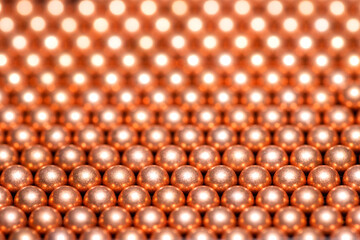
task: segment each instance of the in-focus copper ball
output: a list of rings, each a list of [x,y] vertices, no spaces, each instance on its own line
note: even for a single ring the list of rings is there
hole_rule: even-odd
[[[351,240],[355,240],[360,238],[360,234],[355,230],[351,228],[346,226],[347,227],[343,226],[345,227],[339,227],[341,228],[337,229],[331,234],[329,239],[334,240],[340,239],[342,240],[346,239]]]
[[[120,156],[116,149],[110,146],[106,145],[100,145],[91,149],[88,156],[87,161],[88,159],[88,164],[94,167],[101,172],[103,172],[112,166],[116,165],[120,163]]]
[[[110,188],[111,189],[115,192],[119,192],[125,188],[131,185],[134,185],[136,179],[134,174],[128,167],[121,165],[115,165],[106,170],[104,174],[103,175],[103,181],[102,179],[103,184]]]
[[[99,213],[106,209],[107,208],[112,206],[116,204],[116,197],[113,191],[109,188],[105,186],[99,185],[101,186],[95,186],[89,189],[85,194],[83,200],[83,204],[87,207],[91,209],[94,213]]]
[[[344,145],[350,148],[354,151],[359,151],[360,149],[360,125],[351,125],[347,127],[341,132],[340,140],[342,145]]]
[[[252,112],[243,106],[236,105],[232,107],[225,111],[224,119],[224,123],[232,128],[236,131],[239,131],[245,128],[254,123],[254,117]]]
[[[344,106],[338,105],[334,106],[324,113],[324,122],[327,126],[328,125],[334,129],[334,130],[339,131],[343,130],[346,127],[353,124],[354,122],[354,118],[353,114],[350,109]]]
[[[202,227],[197,228],[193,229],[186,235],[185,239],[188,240],[214,240],[218,239],[215,233],[209,229]]]
[[[208,170],[206,174],[204,179],[204,183],[212,188],[218,192],[222,192],[229,188],[237,183],[237,178],[236,174],[231,168],[224,165],[217,165],[219,166],[215,166]]]
[[[78,206],[69,210],[65,215],[63,219],[63,223],[65,227],[71,230],[75,233],[80,233],[84,231],[89,228],[96,226],[97,220],[96,216],[93,212],[93,211],[86,207],[82,206]]]
[[[11,205],[13,202],[13,198],[9,190],[4,187],[0,186],[0,208],[4,207],[5,206]]]
[[[244,186],[252,192],[257,192],[261,190],[263,188],[271,184],[272,180],[270,173],[264,168],[260,166],[258,166],[252,165],[254,166],[249,166],[247,167],[240,173],[239,180],[240,185]]]
[[[24,239],[33,240],[37,240],[41,239],[38,233],[34,230],[28,227],[22,227],[17,229],[10,234],[8,239],[13,240],[19,240]],[[3,239],[5,239],[4,237]]]
[[[307,183],[315,187],[319,190],[324,193],[328,192],[336,186],[340,184],[340,177],[337,171],[330,167],[326,165],[321,165],[310,171],[310,172],[307,179]]]
[[[203,182],[203,177],[200,171],[196,168],[192,166],[187,165],[183,165],[178,168],[172,173],[171,178],[171,185],[175,185],[174,186],[179,188],[180,190],[184,192],[188,192],[195,187],[201,185]]]
[[[133,185],[135,186],[129,186],[122,190],[118,198],[118,204],[122,207],[126,209],[128,211],[132,213],[135,212],[144,207],[150,205],[151,201],[151,198],[149,193],[143,188],[139,186]]]
[[[216,126],[209,131],[206,138],[207,144],[211,145],[212,146],[219,151],[224,151],[224,150],[232,145],[236,144],[237,140],[237,136],[235,131],[231,128],[225,125],[218,125],[220,126]]]
[[[287,164],[288,162],[288,157],[285,151],[281,148],[277,146],[273,145],[270,145],[263,148],[257,153],[256,158],[256,164],[261,166],[268,170],[271,173],[273,173],[281,167]]]
[[[316,209],[324,204],[324,198],[322,194],[317,188],[310,186],[301,186],[301,187],[297,189],[292,193],[290,201],[291,201],[291,205],[295,206],[301,210],[305,213],[310,213],[314,211]]]
[[[339,140],[337,132],[330,127],[326,125],[320,125],[313,127],[308,133],[307,138],[307,142],[308,144],[313,146],[319,150],[320,151],[326,151],[338,143]]]
[[[222,233],[226,230],[231,228],[235,226],[236,222],[236,218],[233,212],[229,209],[225,207],[221,206],[217,206],[207,211],[205,215],[204,214],[203,222],[204,226],[210,229],[216,233]]]
[[[41,145],[34,145],[28,147],[24,149],[21,155],[20,160],[21,165],[27,168],[32,172],[36,171],[42,167],[46,165],[48,165],[52,163],[52,156],[50,151],[46,148]]]
[[[94,228],[89,228],[84,231],[81,235],[79,239],[82,240],[95,240],[97,239],[110,240],[112,239],[110,234],[104,229],[99,227],[92,227]]]
[[[195,209],[199,212],[202,213],[214,207],[219,205],[220,201],[219,195],[217,193],[214,189],[208,186],[197,186],[188,193],[187,198],[187,205]]]
[[[27,222],[27,218],[24,212],[20,209],[16,207],[12,206],[6,206],[0,209],[0,231],[6,234],[11,232],[19,228],[24,227],[25,227]]]
[[[156,151],[165,146],[171,143],[171,137],[169,132],[165,127],[158,125],[154,125],[142,131],[140,140],[142,145],[148,148],[152,151]]]
[[[82,165],[84,165],[86,160],[86,156],[84,152],[81,148],[74,145],[67,145],[62,147],[57,151],[56,151],[54,159],[54,164],[58,166],[67,172],[72,170],[76,167]]]
[[[78,146],[82,148],[83,150],[88,151],[104,142],[104,135],[100,128],[94,125],[89,125],[82,127],[76,131],[75,132],[73,139],[74,143]]]
[[[357,192],[350,187],[342,185],[343,186],[336,186],[335,188],[331,189],[326,198],[326,203],[330,206],[334,207],[342,213],[346,213],[357,205],[359,204],[359,197]]]
[[[113,234],[118,232],[131,226],[132,222],[132,220],[131,216],[128,211],[127,211],[123,208],[116,206],[112,206],[102,211],[99,217],[99,226],[100,226],[108,231]]]
[[[170,186],[165,186],[161,187],[154,193],[152,197],[152,201],[153,205],[157,207],[166,213],[170,212],[178,207],[179,207],[185,204],[185,196],[183,192],[179,189],[176,187],[169,185]]]
[[[181,127],[175,132],[173,140],[175,144],[182,148],[185,151],[190,151],[194,149],[196,147],[205,143],[205,138],[203,133],[198,127],[191,125],[186,125]]]
[[[271,137],[269,132],[263,127],[259,125],[252,125],[248,127],[247,127],[241,132],[240,139],[241,144],[249,148],[251,151],[256,152],[263,148],[264,147],[270,144],[271,140]]]
[[[41,135],[41,143],[51,151],[55,151],[59,149],[64,146],[69,144],[71,140],[71,136],[68,130],[64,127],[60,125],[53,125],[43,131]]]
[[[324,164],[328,165],[333,168],[338,172],[342,172],[346,170],[353,165],[356,164],[356,157],[353,151],[348,147],[340,145],[337,145],[332,147],[327,151],[326,152],[324,158]]]
[[[322,156],[320,152],[315,147],[308,145],[303,145],[298,147],[291,153],[290,160],[290,164],[295,166],[302,170],[302,171],[306,173],[311,171],[311,170],[317,166],[322,164]]]
[[[306,226],[306,222],[307,223],[305,214],[299,209],[295,207],[291,206],[287,206],[289,207],[284,207],[277,211],[274,217],[273,221],[275,226],[281,230],[288,234],[292,234],[296,232]]]
[[[184,151],[184,150],[177,146],[173,145],[168,145],[163,147],[158,151],[157,152],[155,158],[155,164],[161,167],[167,171],[168,172],[172,172],[177,168],[180,166],[185,165],[187,162],[187,156]]]
[[[121,125],[114,128],[109,131],[107,139],[107,143],[115,148],[120,151],[123,151],[133,145],[137,144],[138,142],[138,136],[136,131],[131,127],[127,125]]]
[[[70,240],[75,240],[76,238],[75,234],[70,230],[66,228],[62,227],[56,227],[58,228],[54,228],[48,231],[44,238],[46,240],[55,240],[59,239]]]
[[[0,181],[1,185],[5,187],[8,191],[15,192],[19,190],[24,187],[33,183],[33,177],[31,173],[28,169],[23,166],[19,165],[11,165],[4,169],[2,173],[1,172]]]
[[[241,171],[248,166],[252,165],[255,163],[255,159],[254,155],[250,149],[244,146],[238,145],[233,145],[226,149],[224,153],[222,155],[222,164],[227,166],[233,169],[237,173]]]
[[[182,206],[175,209],[175,210],[171,212],[168,218],[168,222],[169,226],[175,229],[181,233],[187,233],[192,230],[200,227],[202,220],[200,215],[195,209],[188,206]]]
[[[220,156],[218,152],[214,147],[206,145],[202,145],[197,147],[192,151],[191,152],[189,156],[189,164],[195,167],[200,170],[200,171],[205,172],[211,168],[216,165],[219,165],[221,161]]]
[[[33,228],[38,232],[42,234],[43,234],[54,228],[59,227],[62,225],[62,218],[59,212],[53,208],[46,206],[42,206],[37,208],[30,214],[28,221],[29,221],[29,226]]]
[[[221,197],[221,205],[226,207],[230,209],[233,213],[238,213],[251,206],[254,204],[254,198],[252,194],[249,190],[244,187],[240,186],[233,186],[225,190]]]
[[[182,236],[174,229],[168,227],[164,227],[166,228],[158,229],[154,232],[151,235],[150,240],[182,240]]]
[[[101,182],[101,176],[98,170],[97,171],[94,167],[87,165],[82,165],[77,167],[72,170],[69,176],[69,184],[74,187],[79,191],[81,192],[85,192],[86,191],[92,187],[100,184]]]
[[[70,186],[59,186],[52,191],[49,197],[49,206],[53,207],[61,213],[66,213],[66,212],[74,207],[78,206],[82,204],[82,197],[78,190]]]
[[[358,231],[360,230],[360,206],[355,206],[357,207],[354,207],[347,213],[346,218],[346,225]]]
[[[115,239],[118,240],[146,240],[147,238],[143,231],[140,230],[140,229],[132,227],[128,227],[130,228],[125,228],[116,234]]]
[[[354,189],[355,191],[359,192],[360,190],[360,166],[358,165],[354,165],[346,170],[342,178],[342,180],[343,184],[347,185]]]
[[[9,131],[6,140],[8,144],[17,150],[21,151],[25,148],[30,146],[36,144],[38,140],[36,132],[30,127],[26,125],[18,125]]]
[[[267,107],[261,110],[258,114],[257,119],[257,123],[265,128],[270,131],[274,131],[280,127],[286,124],[287,120],[287,117],[285,111],[283,111],[280,107],[276,106],[267,106]]]
[[[155,207],[151,206],[141,208],[138,212],[136,212],[134,219],[134,226],[140,229],[146,233],[150,233],[155,230],[158,229],[165,227],[167,220],[165,214],[159,209]]]
[[[321,231],[325,234],[328,234],[334,231],[340,227],[343,223],[342,217],[340,212],[333,207],[327,206],[322,206],[318,208],[311,214],[309,224],[313,227],[320,230]]]
[[[122,159],[122,164],[126,166],[132,170],[133,172],[137,172],[139,171],[146,166],[152,164],[154,160],[151,151],[147,148],[143,146],[139,145],[129,147],[123,154]]]
[[[307,227],[300,229],[293,237],[294,240],[305,240],[312,239],[325,240],[325,236],[322,233],[322,232],[315,228],[311,227]]]
[[[149,165],[151,166],[147,166],[140,170],[140,171],[137,176],[137,184],[141,186],[151,193],[152,193],[161,187],[166,185],[169,184],[169,176],[167,172],[162,168],[156,165]]]
[[[14,164],[18,163],[18,154],[16,150],[12,147],[8,145],[4,144],[0,144],[0,169],[1,171],[5,169],[7,167],[11,165],[16,165]]]
[[[287,192],[292,192],[301,186],[302,186],[307,183],[306,182],[306,177],[302,170],[298,168],[295,166],[288,165],[282,167],[274,173],[273,180],[274,184],[280,187]]]
[[[221,239],[226,240],[242,240],[251,239],[252,237],[249,232],[242,228],[238,227],[234,227],[229,229],[228,229],[221,235]]]
[[[36,173],[34,179],[34,183],[39,187],[46,192],[50,192],[52,191],[59,186],[64,185],[67,183],[67,176],[65,172],[59,167],[54,165],[48,165],[39,169]]]
[[[268,212],[264,209],[260,207],[254,206],[253,206],[246,209],[242,212],[241,213],[239,217],[239,223],[240,227],[245,229],[251,233],[253,234],[257,234],[261,232],[270,226],[272,221],[270,216]]]
[[[310,107],[306,105],[303,105],[298,107],[298,108],[291,112],[290,120],[291,124],[295,125],[296,126],[303,131],[308,131],[314,126],[319,124],[321,119],[320,116],[319,112],[318,112],[311,107]]]
[[[263,208],[270,213],[273,213],[284,207],[288,205],[289,201],[289,199],[287,193],[281,188],[277,186],[267,186],[259,191],[256,196],[256,205],[257,205]]]
[[[27,186],[22,188],[16,193],[16,194],[14,198],[14,205],[22,210],[26,213],[30,213],[38,207],[43,206],[47,204],[47,197],[44,191],[41,189],[35,186]]]
[[[288,125],[281,127],[275,131],[273,139],[274,139],[274,143],[284,149],[285,151],[290,152],[294,150],[296,148],[304,143],[304,136],[301,130],[297,127],[291,125]]]

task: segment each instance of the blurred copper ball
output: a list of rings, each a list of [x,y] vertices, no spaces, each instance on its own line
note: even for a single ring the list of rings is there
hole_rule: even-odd
[[[65,215],[63,219],[63,223],[65,227],[71,230],[75,233],[78,234],[84,231],[89,228],[93,227],[96,225],[97,221],[96,215],[89,208],[82,206],[76,206],[68,211]]]
[[[62,218],[59,212],[53,208],[46,206],[42,206],[37,208],[30,214],[28,221],[29,221],[29,226],[33,228],[38,232],[42,234],[43,234],[54,228],[58,227],[62,225]]]
[[[333,207],[327,206],[322,206],[318,208],[311,214],[309,224],[313,227],[320,230],[321,231],[325,234],[328,234],[334,231],[340,227],[343,223],[342,217],[340,212]]]
[[[79,239],[82,240],[95,240],[97,239],[110,240],[112,239],[110,234],[105,230],[103,228],[97,227],[92,227],[94,228],[89,228],[84,231],[81,235]]]
[[[54,189],[51,193],[49,197],[49,205],[57,210],[61,213],[66,213],[66,212],[74,207],[78,206],[82,204],[82,197],[78,190],[70,186],[60,186]]]
[[[59,149],[64,146],[69,144],[71,140],[71,136],[69,131],[64,127],[60,125],[53,125],[43,131],[42,132],[41,137],[40,139],[43,146],[47,147],[50,151],[55,151]]]
[[[265,128],[270,131],[274,131],[280,127],[286,124],[287,121],[287,117],[285,111],[283,111],[280,107],[276,106],[268,106],[259,111],[257,118],[257,123]]]
[[[288,165],[289,166],[284,166],[275,172],[273,179],[274,184],[280,187],[286,191],[287,192],[292,192],[301,186],[305,185],[306,183],[306,177],[302,170],[294,166]]]
[[[176,187],[169,185],[170,186],[165,186],[161,187],[157,190],[155,192],[152,197],[152,201],[153,205],[157,207],[166,213],[170,212],[178,207],[179,207],[185,204],[185,196],[183,192],[179,189]]]
[[[6,188],[2,186],[0,186],[0,208],[4,207],[5,206],[11,205],[13,202],[13,198],[9,190]]]
[[[303,145],[298,147],[291,153],[290,160],[291,165],[293,165],[297,167],[306,173],[311,171],[311,170],[317,166],[322,164],[322,156],[320,152],[314,147],[309,145]]]
[[[174,105],[166,108],[162,111],[160,113],[158,119],[159,124],[160,124],[166,128],[171,131],[175,131],[176,130],[183,125],[187,124],[188,122],[188,117],[186,113],[180,106]]]
[[[67,183],[67,176],[65,172],[59,167],[54,165],[48,165],[39,169],[36,173],[34,179],[34,183],[39,187],[46,192],[50,192],[52,191],[59,186],[64,185]]]
[[[360,125],[351,125],[347,127],[341,132],[340,140],[342,145],[344,145],[350,148],[354,151],[359,151],[360,149]]]
[[[133,185],[135,186],[129,186],[122,190],[118,198],[118,204],[122,207],[126,209],[128,211],[132,213],[135,212],[144,207],[150,205],[151,201],[151,198],[149,193],[143,188],[139,186]]]
[[[209,229],[203,227],[199,227],[193,229],[187,234],[185,239],[188,240],[214,240],[218,239],[215,233]]]
[[[202,220],[200,215],[195,209],[188,206],[182,206],[175,209],[175,210],[170,213],[168,220],[169,226],[175,229],[181,233],[187,233],[192,230],[200,227]]]
[[[30,127],[26,125],[19,125],[8,131],[6,139],[7,143],[11,146],[17,150],[22,150],[27,147],[28,147],[37,143],[38,139],[36,132]]]
[[[146,240],[147,238],[143,231],[137,228],[132,227],[128,227],[123,229],[119,232],[116,234],[115,239],[118,240]]]
[[[324,123],[329,126],[333,128],[334,130],[339,131],[343,130],[346,127],[353,124],[354,122],[354,118],[353,114],[350,109],[344,106],[336,105],[327,110],[324,114]]]
[[[14,198],[14,205],[22,210],[26,213],[30,213],[38,207],[43,206],[47,204],[47,197],[44,191],[41,189],[35,186],[27,186],[22,188],[16,193],[16,194]]]
[[[85,192],[86,191],[92,187],[100,184],[101,182],[101,176],[99,172],[94,167],[87,165],[82,165],[77,167],[72,170],[69,176],[69,184],[74,187],[79,191],[81,192]]]
[[[271,184],[272,181],[270,173],[264,168],[263,167],[254,165],[255,166],[249,166],[247,167],[240,173],[239,180],[240,185],[244,186],[252,192],[257,192],[261,190],[263,188]]]
[[[88,151],[104,142],[104,135],[100,128],[94,125],[89,125],[84,126],[80,128],[76,131],[75,132],[73,139],[74,143],[81,148],[86,151]]]
[[[168,145],[171,141],[171,137],[170,134],[168,130],[162,126],[158,125],[154,125],[147,128],[142,131],[140,140],[142,145],[148,148],[152,151],[157,151],[164,146]]]
[[[313,146],[319,150],[320,151],[325,151],[329,149],[333,146],[337,144],[339,140],[337,132],[330,127],[326,125],[320,125],[313,127],[308,133],[307,138],[307,142],[308,144]]]
[[[274,139],[274,143],[284,149],[285,151],[290,152],[292,151],[304,143],[304,136],[301,130],[297,127],[291,125],[287,125],[282,127],[281,127],[275,131],[273,139]]]
[[[269,133],[264,127],[257,125],[252,125],[248,127],[247,127],[241,132],[240,139],[241,144],[249,148],[251,151],[256,152],[263,148],[264,147],[270,144],[271,140],[271,137]]]
[[[116,233],[131,226],[132,222],[132,220],[131,216],[128,211],[127,211],[123,208],[116,206],[112,206],[102,211],[99,217],[99,225],[110,233]]]
[[[103,179],[102,180],[103,184],[110,188],[111,189],[115,192],[119,192],[125,188],[131,185],[134,185],[136,179],[134,174],[128,167],[121,165],[116,165],[107,169],[103,175]]]
[[[313,186],[320,190],[321,192],[326,193],[328,192],[336,186],[340,184],[340,177],[337,171],[330,167],[325,165],[321,165],[311,170],[308,176],[307,181],[308,184]]]
[[[273,220],[276,227],[288,234],[292,234],[305,227],[306,225],[306,217],[304,213],[299,209],[295,207],[291,206],[290,206],[279,209],[276,213]]]
[[[210,229],[216,233],[222,233],[226,230],[231,228],[235,226],[236,222],[236,218],[233,212],[229,209],[225,207],[221,206],[217,206],[207,211],[205,215],[204,214],[203,222],[204,226]]]
[[[21,165],[27,168],[31,171],[36,171],[42,167],[46,165],[48,165],[52,163],[52,156],[50,151],[46,148],[41,145],[34,145],[28,147],[24,149],[21,155],[20,160]]]
[[[33,177],[30,171],[26,168],[20,165],[11,165],[4,169],[1,174],[0,178],[0,182],[2,186],[3,186],[8,190],[12,192],[15,192],[19,190],[24,187],[33,183]]]
[[[24,212],[20,209],[16,207],[12,206],[6,206],[0,209],[0,231],[6,234],[11,232],[19,228],[24,227],[25,227],[27,222],[27,218]]]
[[[217,125],[221,123],[221,116],[217,110],[215,110],[212,104],[211,106],[203,106],[196,109],[194,111],[192,114],[191,120],[192,124],[198,127],[203,131],[207,131],[213,128]]]
[[[138,136],[135,130],[131,127],[127,125],[119,125],[119,126],[112,128],[109,132],[107,138],[107,143],[112,146],[116,148],[119,151],[123,151],[131,146],[132,146],[138,143]]]
[[[142,230],[146,233],[150,233],[155,230],[165,227],[167,220],[165,214],[159,209],[155,207],[151,206],[141,208],[138,212],[136,212],[134,219],[134,226]]]
[[[22,227],[17,229],[10,234],[8,239],[13,240],[22,240],[20,239],[36,240],[41,239],[38,233],[34,230],[30,228],[26,227]],[[1,239],[5,239],[4,237]]]
[[[159,229],[152,233],[150,239],[151,240],[181,240],[182,238],[182,236],[174,229],[168,227],[164,227],[166,228]]]
[[[196,168],[192,166],[187,165],[183,165],[178,168],[172,173],[171,178],[171,185],[175,185],[174,186],[179,188],[180,190],[184,192],[188,192],[195,187],[201,185],[203,182],[203,177],[200,171]]]
[[[182,148],[185,151],[190,151],[192,150],[196,147],[205,143],[205,138],[203,133],[198,127],[191,125],[186,125],[181,127],[176,131],[175,132],[173,140],[175,144]]]
[[[322,194],[317,188],[310,186],[301,186],[301,187],[297,189],[292,193],[290,201],[291,201],[291,205],[295,206],[301,210],[305,213],[310,213],[314,211],[316,209],[324,204],[324,198]]]
[[[237,136],[235,131],[231,128],[225,125],[218,125],[220,126],[216,126],[210,130],[209,131],[206,138],[207,144],[211,145],[212,146],[219,151],[224,151],[224,150],[232,145],[236,144],[237,140]]]
[[[226,240],[242,240],[251,239],[252,237],[249,232],[242,228],[238,227],[234,227],[229,229],[228,229],[221,235],[221,239]]]
[[[359,204],[359,197],[357,192],[351,188],[347,186],[336,186],[335,188],[331,189],[326,198],[326,203],[330,206],[334,207],[342,213],[346,213],[353,208]]]
[[[260,240],[284,240],[288,239],[287,235],[280,229],[279,229],[275,227],[270,227],[266,229],[259,234],[258,233],[257,239]]]
[[[319,112],[318,112],[314,109],[313,108],[306,105],[303,105],[298,107],[298,108],[291,112],[290,121],[290,123],[294,125],[303,131],[308,131],[315,126],[319,124],[321,120]]]
[[[342,240],[344,239],[355,240],[360,238],[360,234],[355,230],[349,227],[345,226],[343,227],[339,227],[341,228],[334,230],[336,231],[332,232],[329,239],[334,240],[340,239]]]
[[[253,234],[257,234],[261,232],[270,226],[272,221],[270,216],[268,212],[262,208],[257,206],[253,206],[246,209],[242,212],[241,213],[239,217],[239,223],[240,227],[245,229],[251,233]]]
[[[225,111],[224,120],[224,124],[231,127],[232,128],[236,131],[240,131],[254,123],[254,117],[252,112],[246,108],[242,106],[234,105],[236,106],[231,107]]]
[[[259,191],[256,196],[256,205],[257,205],[263,208],[270,213],[273,213],[284,207],[288,205],[289,201],[289,199],[287,193],[281,188],[277,186],[267,186]]]
[[[12,147],[8,145],[4,144],[0,144],[0,169],[1,171],[5,169],[7,167],[11,165],[14,165],[18,163],[18,154],[16,150]]]
[[[306,227],[301,229],[294,235],[293,239],[296,240],[303,240],[312,239],[325,240],[325,236],[322,233],[322,232],[315,228],[311,227]]]
[[[58,227],[52,229],[47,232],[44,238],[46,240],[55,240],[59,239],[70,240],[75,240],[76,238],[75,234],[70,230],[66,228],[62,227]]]

